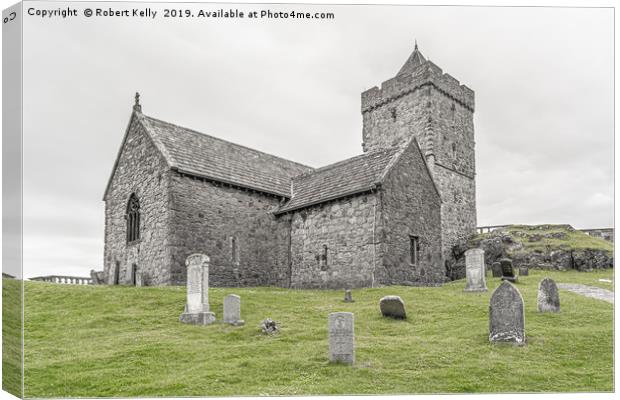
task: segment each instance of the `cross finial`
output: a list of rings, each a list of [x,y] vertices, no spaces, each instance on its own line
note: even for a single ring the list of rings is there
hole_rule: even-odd
[[[134,110],[140,112],[142,111],[140,103],[140,94],[137,92],[136,91],[135,98],[135,103],[133,107]]]

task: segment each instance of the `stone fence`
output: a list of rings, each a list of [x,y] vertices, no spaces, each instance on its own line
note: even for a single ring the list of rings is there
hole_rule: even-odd
[[[576,229],[593,237],[597,237],[605,240],[613,242],[614,240],[614,228],[597,228],[593,229]],[[482,226],[476,228],[478,234],[489,233],[499,228],[505,228],[511,225],[495,225],[493,226]]]
[[[84,285],[88,285],[92,284],[92,279],[89,277],[60,276],[57,275],[52,275],[48,276],[44,276],[29,278],[29,280],[63,284]]]

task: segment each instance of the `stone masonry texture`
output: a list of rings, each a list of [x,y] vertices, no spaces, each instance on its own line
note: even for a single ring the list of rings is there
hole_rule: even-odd
[[[104,278],[107,284],[133,284],[134,269],[140,273],[144,285],[184,285],[187,278],[185,260],[192,253],[203,253],[210,257],[210,286],[276,286],[298,288],[352,288],[394,284],[411,285],[438,285],[446,280],[445,261],[453,243],[475,231],[476,221],[474,139],[474,92],[424,58],[416,48],[399,75],[362,94],[363,154],[319,169],[312,168],[144,115],[136,103],[104,196],[105,212]],[[128,243],[128,228],[127,205],[132,194],[139,201],[139,239]]]

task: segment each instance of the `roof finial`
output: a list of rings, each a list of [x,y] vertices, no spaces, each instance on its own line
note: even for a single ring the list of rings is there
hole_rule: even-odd
[[[414,50],[418,50],[417,38],[416,40],[415,38],[415,46]]]
[[[137,91],[135,95],[135,103],[133,107],[134,110],[139,112],[143,111],[142,110],[140,103],[140,95]]]

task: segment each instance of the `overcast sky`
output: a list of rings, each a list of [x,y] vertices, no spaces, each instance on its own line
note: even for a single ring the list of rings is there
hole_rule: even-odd
[[[422,54],[476,92],[475,122],[478,225],[510,224],[568,223],[578,228],[613,226],[613,11],[609,9],[349,6],[248,6],[235,8],[334,12],[335,20],[264,20],[160,19],[166,4],[149,5],[160,14],[154,19],[82,17],[82,9],[98,5],[75,3],[81,16],[70,19],[24,18],[24,276],[59,274],[87,276],[90,269],[103,269],[104,206],[102,196],[129,118],[135,90],[140,92],[145,114],[312,166],[322,166],[361,153],[360,93],[394,76],[411,53],[416,38]],[[191,4],[186,8],[212,10],[229,6]],[[63,7],[63,3],[41,3],[43,8]],[[132,8],[132,4],[114,3],[114,9]]]

